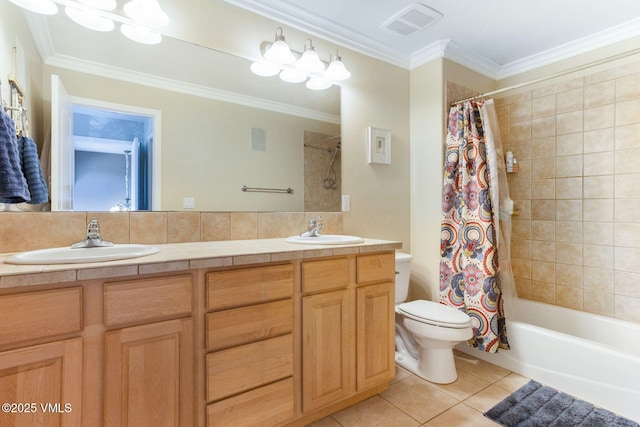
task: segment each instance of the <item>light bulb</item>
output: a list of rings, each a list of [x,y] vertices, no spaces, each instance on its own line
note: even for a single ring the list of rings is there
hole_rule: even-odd
[[[338,81],[348,79],[351,75],[349,71],[346,68],[339,55],[335,54],[337,55],[333,56],[328,68],[325,73],[325,77],[331,80]]]
[[[295,69],[287,68],[280,73],[279,76],[282,80],[291,83],[297,83],[305,81],[308,78],[305,74]]]
[[[100,16],[97,11],[87,8],[78,8],[70,6],[66,6],[65,12],[69,18],[78,24],[86,28],[98,31],[106,32],[111,31],[115,27],[114,22],[110,19]]]
[[[82,3],[88,6],[99,9],[107,10],[111,10],[117,8],[117,4],[116,0],[78,0]]]
[[[167,15],[160,7],[160,6],[156,0],[132,0],[124,5],[123,9],[126,15],[141,25],[148,27],[162,27],[168,25],[169,19]]]
[[[277,75],[281,71],[280,67],[271,63],[264,61],[257,61],[253,62],[250,68],[252,72],[258,75],[267,77]]]
[[[313,90],[324,90],[332,86],[332,83],[328,82],[328,81],[318,77],[312,77],[307,81],[306,86],[307,88]]]
[[[42,14],[49,15],[55,15],[58,11],[56,4],[50,0],[11,0],[9,1],[20,7],[30,11]]]
[[[160,43],[163,37],[159,34],[142,27],[138,27],[127,24],[123,24],[121,27],[121,32],[128,38],[132,40],[143,44],[147,44],[151,45]]]
[[[268,49],[264,54],[264,57],[271,62],[278,64],[291,64],[295,62],[295,57],[292,53],[282,33],[282,28],[278,27],[276,34],[276,40]]]
[[[304,52],[301,57],[296,64],[296,67],[301,71],[307,73],[319,73],[323,71],[325,67],[325,65],[320,59],[314,48],[311,43],[311,39],[308,39],[305,44]]]

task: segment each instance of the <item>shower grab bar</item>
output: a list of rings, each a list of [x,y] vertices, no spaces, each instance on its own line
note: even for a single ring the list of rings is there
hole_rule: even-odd
[[[249,187],[245,186],[244,184],[241,189],[241,191],[246,192],[263,192],[278,193],[282,193],[293,194],[294,190],[291,188],[282,189],[272,188]]]

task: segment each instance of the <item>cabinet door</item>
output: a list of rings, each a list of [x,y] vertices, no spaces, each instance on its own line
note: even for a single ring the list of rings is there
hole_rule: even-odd
[[[395,373],[394,346],[395,332],[394,305],[395,299],[393,282],[386,282],[381,284],[358,287],[356,291],[357,307],[356,335],[357,369],[357,387],[358,391],[377,385],[393,378]]]
[[[331,292],[309,296],[303,298],[303,379],[303,411],[307,412],[339,400],[349,395],[349,301],[348,290]]]
[[[105,333],[105,426],[126,427],[143,427],[180,426],[189,427],[194,424],[194,406],[193,385],[194,375],[192,318],[186,318],[156,323],[117,330]]]
[[[54,342],[0,353],[0,401],[3,405],[3,410],[0,414],[0,426],[81,426],[82,366],[82,338]],[[11,406],[5,408],[6,403]]]

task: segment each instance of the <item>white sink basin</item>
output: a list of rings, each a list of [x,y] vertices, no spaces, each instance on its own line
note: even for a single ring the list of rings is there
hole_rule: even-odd
[[[58,264],[99,262],[119,260],[140,257],[156,253],[160,250],[153,246],[137,244],[118,244],[108,247],[80,248],[61,247],[25,252],[8,257],[3,262],[13,264]]]
[[[322,244],[326,245],[345,244],[353,244],[362,243],[365,241],[361,238],[356,236],[344,235],[320,235],[316,237],[293,236],[286,238],[286,242],[292,243],[305,244]]]

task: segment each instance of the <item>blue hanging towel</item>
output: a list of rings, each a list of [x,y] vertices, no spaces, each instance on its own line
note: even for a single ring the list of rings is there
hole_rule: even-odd
[[[31,138],[22,136],[17,139],[20,156],[22,172],[27,182],[29,192],[32,199],[27,203],[36,204],[47,203],[49,199],[48,194],[48,188],[45,180],[43,174],[39,158],[36,144]]]
[[[0,109],[0,203],[20,203],[30,201],[30,195],[27,183],[22,171],[20,163],[20,156],[16,137],[15,128],[13,121],[6,112]]]

